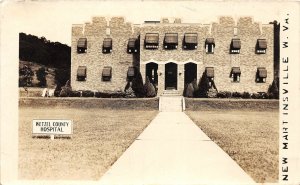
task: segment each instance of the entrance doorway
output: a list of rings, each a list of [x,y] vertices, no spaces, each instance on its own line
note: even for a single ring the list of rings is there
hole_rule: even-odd
[[[146,77],[148,77],[150,82],[156,87],[157,87],[158,83],[158,76],[157,72],[158,68],[158,64],[152,62],[147,64],[146,65]]]
[[[166,90],[170,90],[174,89],[177,90],[177,64],[173,63],[169,63],[165,65],[165,88]]]
[[[184,83],[185,87],[188,83],[192,83],[194,79],[197,79],[197,64],[192,63],[188,63],[184,65]]]

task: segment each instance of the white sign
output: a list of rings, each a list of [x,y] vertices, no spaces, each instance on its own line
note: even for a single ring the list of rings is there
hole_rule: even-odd
[[[52,119],[54,120],[33,120],[32,125],[32,133],[35,134],[41,134],[58,135],[68,135],[72,134],[73,130],[72,120],[56,120]]]

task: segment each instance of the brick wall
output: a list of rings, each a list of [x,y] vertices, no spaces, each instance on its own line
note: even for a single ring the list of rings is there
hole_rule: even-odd
[[[145,82],[146,70],[146,63],[153,62],[158,64],[158,95],[163,93],[165,86],[165,64],[171,62],[178,64],[177,85],[178,92],[182,94],[184,87],[184,64],[191,62],[197,64],[197,80],[199,81],[206,67],[215,67],[215,82],[216,86],[219,91],[258,92],[266,92],[273,80],[274,46],[274,40],[273,25],[261,25],[248,17],[239,18],[236,22],[232,17],[221,17],[217,23],[207,24],[194,23],[192,24],[181,23],[180,19],[176,18],[172,21],[171,19],[163,18],[161,23],[147,23],[140,25],[133,25],[124,21],[123,17],[114,17],[109,21],[102,17],[94,17],[91,23],[87,23],[83,25],[74,25],[72,29],[72,55],[71,80],[73,89],[78,90],[89,90],[110,91],[123,90],[126,85],[127,70],[130,65],[138,66]],[[183,42],[184,34],[189,32],[198,33],[198,48],[194,50],[183,50],[182,46]],[[159,48],[156,50],[149,50],[144,48],[144,42],[146,33],[159,33]],[[178,33],[178,48],[173,50],[164,50],[163,43],[165,33]],[[127,42],[130,37],[135,37],[140,36],[140,54],[127,54]],[[255,83],[257,67],[266,67],[268,75],[265,83]],[[113,39],[113,51],[109,54],[102,54],[102,45],[103,39],[108,36]],[[83,54],[77,54],[77,40],[81,37],[86,37],[88,41],[88,46],[87,53]],[[258,39],[266,39],[268,46],[266,54],[255,54],[255,46]],[[239,38],[241,41],[241,47],[240,54],[229,54],[230,45],[232,38]],[[77,67],[81,65],[87,67],[87,80],[82,82],[76,80]],[[112,66],[112,78],[110,82],[105,82],[101,81],[102,70],[104,66]],[[215,42],[214,54],[207,54],[205,51],[205,39],[210,37],[214,38]],[[234,83],[230,77],[231,67],[240,67],[241,71],[240,83]],[[106,35],[108,27],[110,30],[110,35]],[[238,31],[234,36],[234,29]]]
[[[107,21],[104,17],[94,17],[91,23],[87,23],[83,25],[74,25],[72,29],[72,52],[71,79],[71,85],[74,90],[87,90],[110,91],[115,91],[119,90],[123,91],[127,83],[127,70],[129,66],[138,65],[138,58],[133,54],[127,54],[127,45],[129,37],[138,37],[134,32],[132,24],[125,22],[123,17],[114,17]],[[87,53],[79,54],[77,52],[77,40],[81,37],[87,37]],[[87,66],[87,76],[86,81],[77,81],[76,78],[77,70],[78,66]],[[103,39],[106,37],[112,37],[112,52],[106,54],[102,53]],[[104,66],[112,66],[112,76],[111,81],[102,81],[102,70]]]

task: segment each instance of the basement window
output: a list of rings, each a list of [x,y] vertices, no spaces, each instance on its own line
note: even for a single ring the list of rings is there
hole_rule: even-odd
[[[77,42],[77,53],[80,53],[78,54],[82,53],[86,53],[87,51],[87,38],[79,38],[79,40]]]
[[[102,75],[102,81],[111,81],[112,73],[112,68],[113,67],[107,66],[103,68]]]
[[[77,70],[77,81],[86,81],[86,75],[87,77],[86,72],[87,71],[86,66],[79,66]]]
[[[208,87],[210,88],[213,87],[214,81],[213,83],[214,79],[214,68],[212,67],[206,67],[205,72],[207,79],[208,83]]]
[[[133,66],[129,67],[128,66],[127,77],[128,81],[132,81],[136,74],[135,71],[135,67],[131,67]]]
[[[214,49],[215,45],[214,38],[207,38],[205,42],[205,47],[207,55],[208,54],[213,54],[214,53]]]
[[[164,48],[167,49],[177,49],[178,45],[178,33],[167,33],[165,34],[164,43]]]
[[[265,54],[266,52],[267,47],[267,43],[266,39],[257,39],[256,48],[256,54]]]
[[[197,49],[198,41],[197,42],[198,38],[198,34],[196,33],[185,33],[183,43],[183,49],[190,50]]]
[[[128,40],[127,51],[129,53],[137,53],[138,51],[138,45],[137,41],[139,41],[135,38],[131,38]]]
[[[259,83],[265,83],[266,81],[267,75],[267,71],[265,67],[258,67],[257,69],[256,78],[256,82]]]
[[[239,54],[240,52],[241,47],[241,43],[240,39],[232,39],[230,47],[230,54]]]
[[[238,82],[236,83],[240,82],[240,80],[241,72],[240,67],[232,67],[231,73],[230,76],[232,80],[232,82]]]
[[[105,53],[111,53],[112,51],[112,38],[104,38],[103,43],[102,52]]]
[[[159,45],[159,34],[157,33],[146,33],[144,46],[145,46],[146,49],[158,49]]]

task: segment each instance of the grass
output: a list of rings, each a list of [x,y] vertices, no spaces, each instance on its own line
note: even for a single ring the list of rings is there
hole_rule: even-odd
[[[156,115],[158,111],[150,110],[117,110],[119,111],[100,109],[88,109],[54,108],[44,109],[40,108],[21,107],[19,110],[19,179],[60,180],[98,180],[106,171],[121,155],[131,144]],[[69,119],[73,120],[73,134],[71,139],[57,139],[53,140],[41,138],[33,138],[31,133],[32,131],[32,119]]]
[[[278,182],[278,157],[279,149],[278,145],[279,141],[279,135],[278,131],[279,127],[279,117],[278,110],[272,111],[261,111],[221,110],[223,111],[217,110],[213,111],[187,111],[187,113],[196,124],[216,143],[240,165],[257,183]]]

